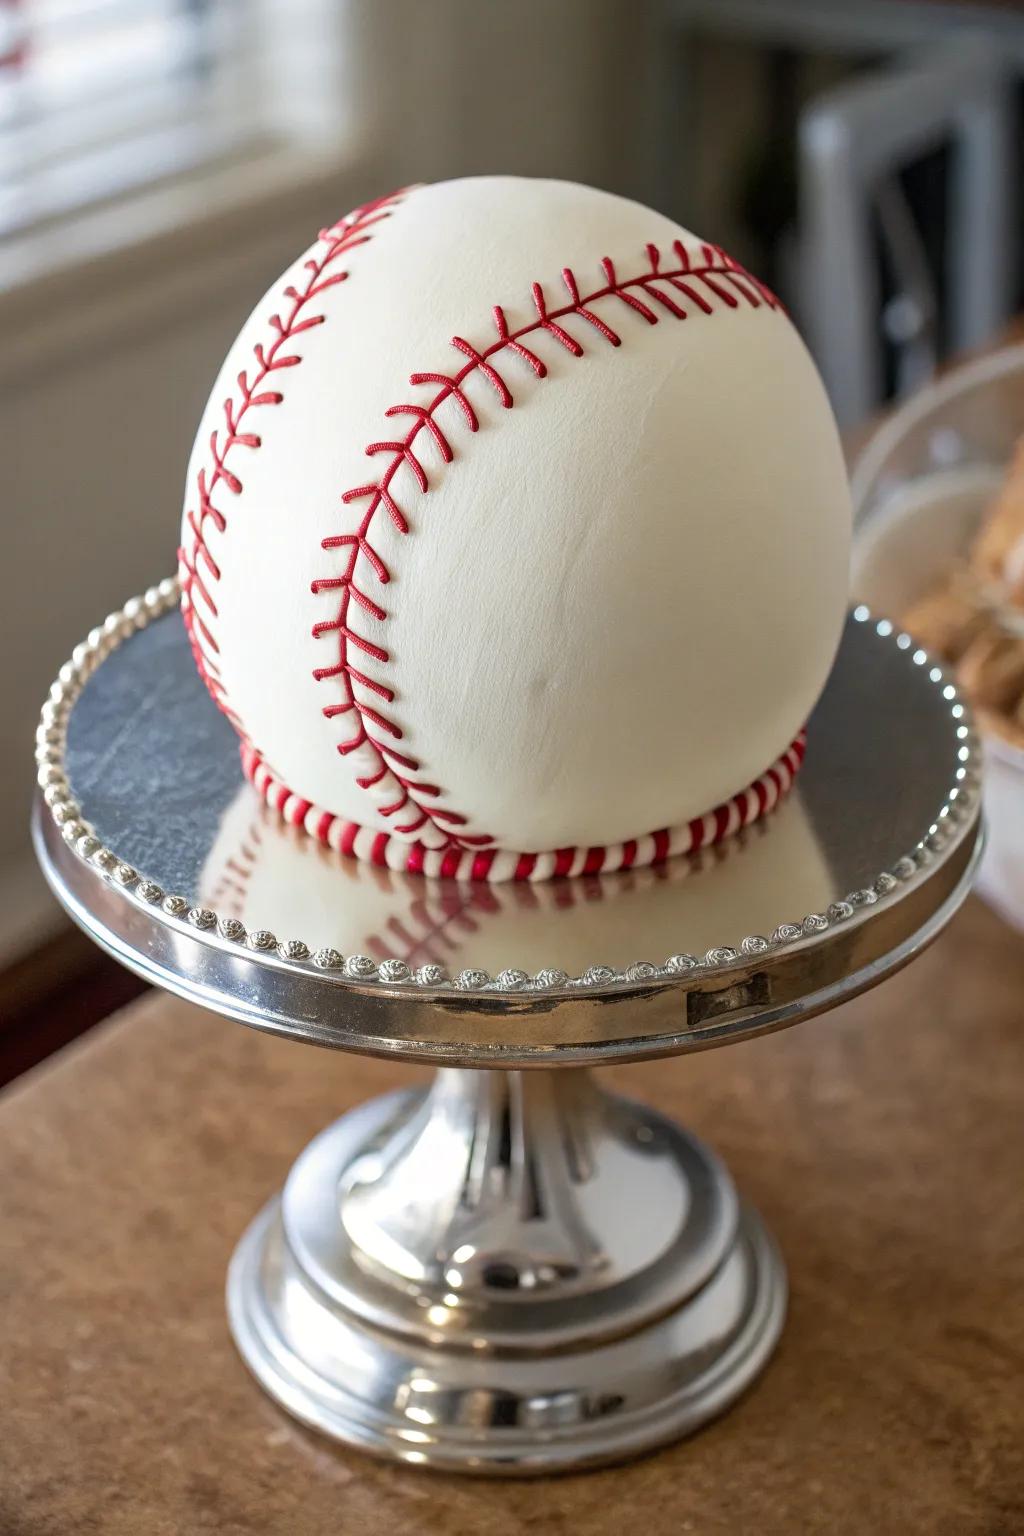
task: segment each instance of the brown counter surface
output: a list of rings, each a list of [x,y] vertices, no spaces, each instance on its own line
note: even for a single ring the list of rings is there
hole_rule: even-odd
[[[1009,1536],[1024,1531],[1024,944],[973,898],[930,953],[877,991],[790,1032],[690,1059],[618,1069],[608,1079],[690,1124],[723,1152],[742,1191],[758,1205],[784,1248],[792,1286],[790,1316],[777,1357],[744,1401],[696,1437],[627,1468],[522,1484],[465,1480],[396,1468],[332,1448],[284,1418],[252,1382],[232,1349],[223,1311],[224,1272],[236,1238],[312,1134],[343,1109],[420,1073],[262,1036],[166,997],[144,999],[7,1091],[0,1103],[0,1536],[270,1536],[468,1536],[495,1531],[636,1536],[799,1536],[806,1532]]]

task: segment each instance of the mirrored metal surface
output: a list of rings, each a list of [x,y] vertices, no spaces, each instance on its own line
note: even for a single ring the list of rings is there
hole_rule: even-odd
[[[829,686],[810,723],[807,759],[795,791],[776,813],[718,848],[653,869],[532,885],[459,885],[378,869],[327,851],[265,809],[242,780],[235,737],[196,677],[169,583],[96,630],[64,670],[45,713],[39,748],[44,799],[37,830],[42,862],[63,902],[100,942],[150,979],[248,1023],[351,1049],[389,1051],[469,1065],[559,1063],[694,1048],[774,1027],[828,1006],[901,964],[939,929],[966,889],[977,842],[978,759],[969,719],[951,684],[908,639],[862,613],[851,618]]]
[[[86,686],[68,724],[67,764],[71,784],[99,838],[163,889],[245,920],[246,926],[349,954],[364,952],[496,972],[503,967],[580,969],[597,962],[611,967],[729,944],[805,916],[866,886],[928,831],[954,784],[958,745],[946,701],[908,654],[864,626],[850,625],[831,682],[810,723],[808,758],[787,806],[718,849],[644,872],[523,886],[477,887],[393,874],[333,853],[280,823],[242,778],[235,733],[207,696],[193,665],[179,617],[174,612],[150,625],[109,657]],[[456,891],[466,922],[454,915]]]

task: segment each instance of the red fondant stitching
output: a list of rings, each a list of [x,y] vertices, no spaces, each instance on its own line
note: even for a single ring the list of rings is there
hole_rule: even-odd
[[[428,403],[398,403],[386,410],[386,418],[412,417],[405,436],[371,442],[364,451],[370,457],[387,456],[383,472],[375,479],[344,491],[342,503],[367,502],[356,530],[324,538],[322,548],[347,551],[343,573],[312,582],[312,593],[339,592],[337,615],[313,625],[313,637],[337,636],[338,662],[313,670],[316,681],[339,679],[343,698],[322,708],[325,718],[355,715],[355,730],[337,745],[342,756],[366,748],[370,770],[355,781],[366,791],[382,784],[394,787],[394,798],[376,810],[387,819],[409,811],[393,830],[405,838],[432,827],[454,851],[490,845],[493,838],[458,830],[468,825],[466,815],[437,803],[443,792],[439,785],[421,780],[422,763],[397,748],[404,734],[391,709],[396,692],[357,665],[360,654],[386,666],[390,653],[348,623],[353,601],[374,624],[384,624],[388,614],[356,572],[361,555],[380,587],[388,584],[392,574],[370,535],[381,508],[400,536],[409,534],[409,523],[393,483],[400,468],[407,467],[422,495],[431,488],[418,440],[424,432],[445,466],[455,459],[451,441],[435,417],[445,401],[452,400],[470,433],[479,430],[478,414],[463,387],[470,375],[480,374],[504,410],[515,404],[509,384],[493,360],[502,353],[516,356],[541,380],[548,374],[545,362],[524,338],[546,334],[572,357],[581,358],[585,348],[561,322],[571,318],[584,322],[611,346],[619,347],[622,338],[591,306],[604,299],[615,299],[652,326],[666,313],[679,321],[689,317],[685,302],[707,315],[717,307],[780,307],[771,292],[720,248],[704,243],[695,262],[679,239],[671,246],[676,265],[663,270],[661,252],[653,243],[646,246],[648,268],[635,277],[618,278],[611,258],[602,258],[603,285],[582,296],[574,272],[566,266],[561,275],[569,302],[550,308],[540,282],[531,284],[536,319],[512,331],[499,304],[492,310],[497,339],[481,350],[459,335],[450,342],[465,360],[455,373],[419,372],[410,375],[410,384],[438,386]]]
[[[675,829],[665,829],[649,834],[651,846],[644,855],[643,863],[657,865],[673,857],[712,847],[753,822],[779,803],[791,786],[805,755],[806,735],[802,730],[784,754],[753,783],[727,802]],[[274,775],[251,744],[241,744],[242,770],[263,798],[288,824],[302,826],[309,835],[346,856],[354,856],[357,837],[365,830],[360,825],[316,807],[292,793]],[[437,878],[488,879],[497,852],[454,848],[430,849],[421,842],[400,842],[402,866],[406,873]],[[568,873],[575,865],[585,880],[584,869],[591,875],[634,868],[639,850],[636,839],[613,847],[559,850],[551,875]],[[373,832],[371,850],[361,849],[363,859],[391,869],[388,856],[392,841],[389,833]],[[511,880],[526,883],[533,878],[540,856],[536,853],[519,854]]]
[[[262,443],[258,433],[240,430],[252,409],[281,404],[284,392],[270,384],[271,376],[300,363],[302,357],[286,347],[303,332],[324,322],[325,314],[308,312],[309,305],[328,289],[348,279],[348,270],[329,272],[339,256],[370,240],[372,227],[391,215],[404,193],[397,192],[362,205],[319,234],[324,249],[304,262],[306,277],[300,288],[289,284],[282,295],[290,304],[285,314],[273,313],[268,324],[273,339],[254,345],[255,369],[243,370],[237,377],[238,396],[229,396],[223,403],[224,427],[210,433],[208,461],[198,470],[196,489],[198,510],[190,507],[185,518],[192,537],[179,548],[182,611],[196,665],[216,703],[244,736],[244,724],[228,700],[217,660],[219,648],[214,631],[218,611],[214,592],[222,574],[206,540],[208,523],[223,534],[228,520],[212,499],[219,488],[238,496],[244,485],[228,460],[237,448],[258,449]],[[201,598],[206,617],[197,612],[195,596]]]

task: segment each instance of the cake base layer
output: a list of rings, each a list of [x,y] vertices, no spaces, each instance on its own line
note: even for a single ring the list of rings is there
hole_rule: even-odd
[[[282,783],[255,748],[244,742],[241,749],[243,772],[271,808],[290,824],[303,827],[314,839],[344,855],[359,858],[383,868],[435,878],[489,881],[539,881],[644,867],[718,843],[772,811],[790,790],[804,757],[807,732],[801,731],[785,753],[749,786],[699,818],[619,843],[523,853],[497,848],[477,849],[453,844],[438,849],[362,825],[317,806]]]

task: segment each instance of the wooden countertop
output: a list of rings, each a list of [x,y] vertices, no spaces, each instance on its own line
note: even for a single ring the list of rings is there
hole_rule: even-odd
[[[933,1533],[937,1536],[1009,1536],[1024,1529],[1024,942],[973,899],[927,956],[875,992],[788,1033],[684,1060],[628,1068],[609,1074],[624,1089],[683,1119],[717,1146],[782,1243],[792,1282],[791,1313],[779,1352],[753,1391],[725,1417],[690,1440],[624,1469],[534,1483],[477,1482],[392,1467],[326,1445],[285,1418],[250,1380],[229,1340],[223,1308],[224,1272],[236,1238],[314,1131],[359,1100],[417,1076],[413,1071],[271,1039],[162,996],[143,1000],[9,1090],[0,1101],[0,1531],[5,1536],[271,1536],[472,1536],[497,1529],[612,1536],[635,1527],[645,1536]]]

